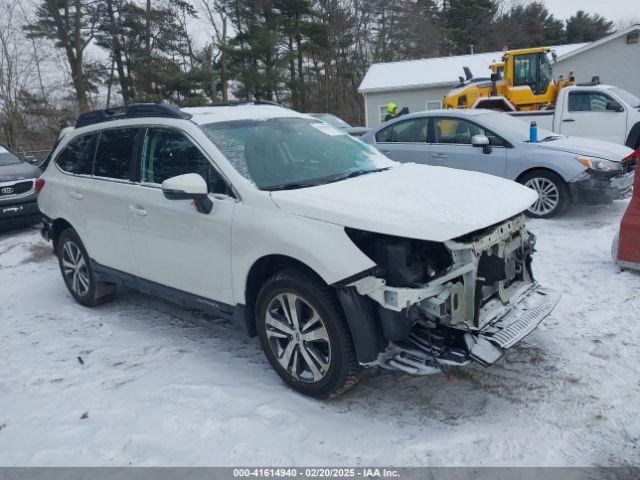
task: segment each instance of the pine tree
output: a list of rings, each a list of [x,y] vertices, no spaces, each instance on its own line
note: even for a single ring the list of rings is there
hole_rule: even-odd
[[[607,20],[603,17],[597,14],[591,15],[581,10],[579,10],[576,14],[567,20],[566,31],[566,35],[568,43],[593,42],[611,33],[613,26],[613,22]]]

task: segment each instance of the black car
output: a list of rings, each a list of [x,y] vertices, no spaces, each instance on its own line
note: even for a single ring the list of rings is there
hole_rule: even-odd
[[[0,229],[5,227],[31,224],[40,220],[40,214],[36,199],[36,181],[41,173],[40,169],[22,160],[6,147],[0,146]]]

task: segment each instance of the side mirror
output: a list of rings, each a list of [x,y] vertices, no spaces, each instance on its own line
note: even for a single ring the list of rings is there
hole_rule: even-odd
[[[620,112],[624,111],[624,110],[621,104],[614,100],[607,102],[606,106],[606,110],[609,111]]]
[[[472,147],[483,147],[483,153],[488,154],[492,152],[492,148],[491,148],[489,139],[484,135],[474,135],[471,140]]]
[[[194,173],[190,173],[169,178],[162,183],[162,190],[165,197],[170,200],[193,200],[198,212],[207,214],[210,213],[213,207],[213,202],[208,196],[208,189],[207,184],[201,175]]]
[[[490,144],[489,139],[484,135],[474,135],[471,140],[472,145],[475,147],[483,147]]]

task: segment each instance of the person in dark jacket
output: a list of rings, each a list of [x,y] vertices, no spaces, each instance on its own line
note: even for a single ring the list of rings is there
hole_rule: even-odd
[[[390,102],[387,106],[387,114],[385,117],[385,122],[406,114],[410,112],[409,111],[407,107],[403,107],[399,112],[396,104],[392,102]]]

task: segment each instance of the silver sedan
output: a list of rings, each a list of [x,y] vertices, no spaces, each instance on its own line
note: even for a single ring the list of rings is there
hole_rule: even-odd
[[[545,218],[561,215],[571,203],[598,204],[607,203],[628,193],[633,182],[634,159],[631,149],[617,144],[583,138],[562,136],[543,130],[538,131],[538,143],[529,142],[529,124],[506,114],[488,110],[437,110],[410,114],[390,121],[364,135],[361,140],[372,145],[393,160],[477,171],[514,180],[535,190],[540,197],[528,210],[529,216]]]

